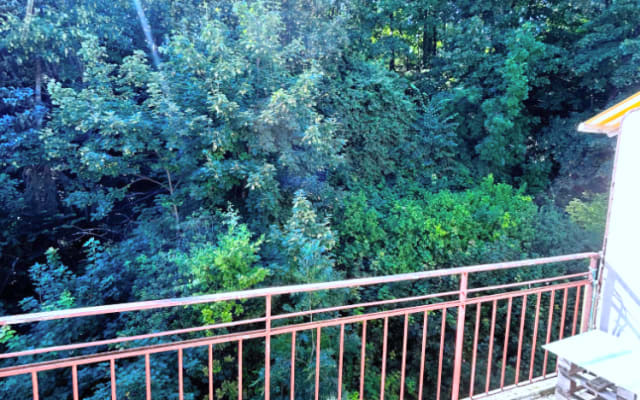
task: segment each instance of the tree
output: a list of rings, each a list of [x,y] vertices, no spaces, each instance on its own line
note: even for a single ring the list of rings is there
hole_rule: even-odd
[[[604,1],[338,0],[144,0],[8,1],[0,4],[0,217],[1,310],[8,313],[175,297],[263,286],[328,281],[590,250],[599,248],[613,151],[613,140],[574,133],[577,123],[633,91],[638,82],[638,8],[633,0]],[[80,324],[45,323],[3,330],[0,348],[10,349],[144,333],[261,316],[265,305],[249,301],[99,318]],[[273,313],[295,312],[359,301],[373,301],[458,287],[454,279],[402,287],[390,285],[333,293],[315,292],[273,302]],[[281,336],[272,340],[272,395],[287,396],[289,337]],[[298,334],[300,396],[310,395],[315,363],[315,332]],[[219,397],[235,397],[234,349],[224,347],[214,363]],[[204,397],[205,356],[184,354],[186,398]],[[119,397],[143,398],[139,359],[119,364]],[[110,396],[100,365],[82,371],[81,397],[99,399]],[[159,390],[170,392],[177,373],[171,357],[158,356],[152,379]],[[322,332],[322,367],[330,375],[337,369],[336,328]],[[42,396],[66,399],[64,372],[41,380]],[[388,389],[397,391],[400,347],[390,342]],[[29,395],[29,381],[0,381],[0,391],[19,399]],[[246,398],[262,396],[263,370],[247,373]],[[485,285],[541,276],[535,270],[484,277]],[[346,326],[345,355],[359,355],[360,334]],[[376,396],[380,369],[372,365],[364,383],[367,395]],[[381,340],[382,325],[370,324],[370,343]],[[366,355],[379,366],[380,350],[369,345]],[[357,372],[344,370],[345,398],[349,380],[357,380]],[[259,344],[246,342],[246,355],[260,354]],[[332,396],[336,388],[323,381],[322,396]],[[392,321],[390,335],[403,330]],[[300,323],[316,316],[294,318]],[[410,356],[408,369],[418,365]]]

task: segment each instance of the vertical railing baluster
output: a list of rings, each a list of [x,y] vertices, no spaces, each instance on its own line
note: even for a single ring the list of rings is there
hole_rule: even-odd
[[[406,369],[406,357],[407,345],[408,327],[409,315],[405,313],[404,320],[403,340],[402,347],[402,353],[401,370],[400,393],[400,400],[404,400],[405,373]]]
[[[39,400],[39,391],[37,373],[35,371],[31,373],[32,383],[32,390],[33,400]]]
[[[316,343],[316,354],[315,377],[315,400],[319,400],[320,378],[320,371],[321,349],[321,328],[319,327],[317,328]]]
[[[468,273],[465,272],[460,275],[460,283],[459,302],[456,329],[456,335],[454,361],[454,365],[452,387],[452,400],[458,400],[460,388],[460,382],[462,363],[462,352],[464,344],[464,329],[466,309],[467,290],[468,282]]]
[[[73,399],[75,400],[79,400],[78,378],[77,373],[77,365],[74,364],[72,367],[72,381]]]
[[[503,353],[501,370],[500,389],[504,389],[504,383],[506,367],[508,349],[509,341],[510,327],[511,319],[512,301],[512,297],[509,297],[508,301],[507,310],[507,317],[505,329],[505,333],[503,347]]]
[[[597,270],[597,264],[598,258],[592,257],[590,260],[588,282],[585,289],[582,314],[582,319],[580,332],[585,332],[589,329],[591,325],[592,311],[593,291],[594,279],[594,275]]]
[[[538,332],[539,321],[540,305],[542,292],[538,292],[537,295],[535,312],[534,327],[533,332],[531,354],[529,374],[529,382],[532,382],[534,370],[536,349]]]
[[[209,396],[209,400],[213,400],[214,396],[213,375],[213,345],[209,343],[208,348],[208,382]]]
[[[580,300],[581,286],[577,286],[576,291],[576,298],[575,302],[573,318],[571,336],[574,336],[576,332],[577,321],[578,317]]]
[[[363,321],[362,330],[361,349],[360,372],[360,379],[359,396],[359,400],[364,400],[364,377],[366,362],[366,343],[367,325],[367,321],[365,320]]]
[[[562,340],[564,336],[565,324],[566,314],[566,310],[568,299],[568,289],[570,288],[564,288],[563,300],[562,305],[561,314],[561,318],[559,330],[558,340]],[[557,356],[556,358],[556,366],[555,371],[558,372],[558,367]]]
[[[151,384],[150,363],[150,357],[149,353],[145,353],[145,382],[146,396],[146,400],[151,400],[152,396],[151,395]]]
[[[424,313],[422,335],[421,350],[420,367],[420,371],[418,393],[418,400],[422,400],[423,395],[424,373],[425,362],[426,350],[426,346],[428,327],[428,311],[425,311]]]
[[[179,400],[184,400],[183,383],[183,352],[182,348],[178,348],[178,376],[179,396]]]
[[[384,400],[385,391],[386,371],[387,346],[388,330],[388,317],[384,317],[383,338],[383,343],[382,358],[381,373],[380,396],[380,400]]]
[[[582,310],[582,315],[579,332],[582,333],[586,332],[588,330],[590,317],[591,307],[591,303],[592,289],[591,282],[585,286],[583,303]]]
[[[342,400],[342,364],[344,353],[344,324],[340,324],[340,347],[338,359],[338,400]]]
[[[568,288],[565,288],[564,291],[563,298],[563,302],[561,312],[561,318],[559,332],[559,340],[562,340],[564,336],[564,332],[566,315],[566,309],[568,298]]]
[[[295,400],[295,367],[296,361],[295,363],[296,351],[296,331],[292,331],[291,345],[290,376],[290,400]]]
[[[243,341],[241,338],[238,342],[238,400],[242,400],[243,396]]]
[[[265,400],[270,400],[270,378],[271,356],[271,339],[270,335],[271,331],[271,295],[267,295],[265,298],[265,365],[265,379],[264,396]]]
[[[547,331],[545,344],[550,344],[552,324],[553,319],[554,309],[555,290],[551,290],[550,299],[549,312],[548,316]],[[548,352],[545,348],[544,355],[543,364],[542,377],[546,377],[547,366],[548,358]]]
[[[116,385],[115,364],[115,359],[113,358],[111,359],[110,360],[110,372],[111,392],[111,399],[113,400],[117,400],[117,389]]]
[[[342,400],[342,376],[343,364],[344,342],[344,323],[340,325],[339,353],[338,378],[338,400]]]
[[[495,331],[496,316],[497,300],[493,300],[492,307],[492,313],[490,330],[488,355],[486,372],[485,387],[485,393],[489,392],[491,380],[491,374],[493,354],[493,346]]]
[[[444,342],[446,326],[446,319],[447,309],[443,307],[442,312],[441,330],[440,345],[439,358],[438,367],[437,384],[436,395],[436,399],[439,400],[440,398],[442,378],[442,369],[444,350]]]
[[[517,385],[519,382],[520,368],[521,362],[522,348],[524,329],[526,311],[527,299],[526,293],[523,297],[522,303],[520,323],[519,331],[518,344],[515,375],[514,382]]]
[[[475,323],[474,332],[473,346],[472,353],[472,361],[470,377],[469,393],[469,397],[472,398],[474,393],[475,387],[475,375],[477,355],[477,348],[479,332],[480,321],[482,302],[477,303]]]

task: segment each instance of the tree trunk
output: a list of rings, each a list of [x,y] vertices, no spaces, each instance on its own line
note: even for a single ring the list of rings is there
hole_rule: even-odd
[[[431,53],[431,39],[429,29],[429,13],[428,11],[424,13],[424,18],[422,24],[422,68],[427,68],[427,64],[429,63],[429,56]]]
[[[430,16],[429,12],[425,12],[423,23],[422,44],[422,67],[425,68],[428,66],[430,58],[435,56],[437,52],[437,29],[436,22],[435,18]]]
[[[41,90],[42,82],[42,72],[41,61],[39,57],[36,57],[36,62],[35,83],[34,87],[35,95],[35,100],[38,105],[42,102]],[[25,15],[24,22],[24,28],[23,35],[28,34],[28,30],[31,20],[33,16],[34,4],[34,0],[28,0],[27,2]]]
[[[174,187],[172,181],[171,175],[168,169],[165,166],[165,171],[167,176],[169,192],[172,199],[172,209],[176,225],[176,229],[179,230],[180,228],[180,219],[179,212],[177,206],[175,202],[174,193]]]
[[[437,28],[435,22],[432,28],[432,56],[435,56],[437,52]]]
[[[389,62],[389,70],[394,71],[395,71],[395,52],[393,40],[393,13],[391,13],[389,23],[389,27],[391,43],[391,58]]]
[[[32,17],[33,16],[34,0],[28,0],[27,3],[26,11],[25,16],[25,24],[29,24]]]
[[[156,69],[160,70],[160,65],[161,61],[157,49],[157,47],[153,38],[151,29],[140,0],[134,0],[134,4],[136,9],[141,27],[145,36],[146,41],[151,53]]]
[[[428,13],[425,13],[423,24],[422,43],[422,68],[425,69],[427,65],[428,61],[428,56],[430,52],[429,49],[430,39],[428,33],[429,29],[428,24]]]
[[[40,58],[37,58],[36,61],[35,85],[35,96],[36,104],[41,104],[42,102],[42,71],[41,62]]]

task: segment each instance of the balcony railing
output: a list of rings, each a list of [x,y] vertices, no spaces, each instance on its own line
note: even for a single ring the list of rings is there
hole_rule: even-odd
[[[185,399],[183,353],[195,349],[203,352],[202,381],[204,395],[213,400],[218,382],[212,365],[219,347],[224,346],[226,359],[233,358],[237,398],[260,396],[269,400],[272,394],[273,339],[287,340],[288,395],[278,397],[300,398],[296,391],[296,373],[300,366],[296,353],[303,346],[310,346],[316,365],[307,368],[313,375],[313,388],[304,388],[317,400],[321,398],[371,397],[404,399],[482,397],[497,391],[555,376],[555,360],[541,348],[542,344],[589,329],[592,312],[593,283],[599,255],[595,252],[569,255],[512,262],[471,266],[405,274],[213,294],[194,297],[139,302],[0,317],[0,326],[38,323],[45,321],[103,316],[189,306],[200,307],[218,303],[249,302],[265,309],[261,315],[202,326],[30,349],[0,354],[0,362],[10,366],[0,368],[0,380],[21,375],[31,379],[32,399],[39,399],[39,376],[47,371],[66,369],[71,373],[70,395],[75,400],[80,398],[78,369],[101,363],[109,364],[103,383],[109,385],[112,400],[118,398],[117,382],[118,364],[133,359],[144,359],[144,395],[147,399],[172,397],[152,391],[152,360],[160,354],[175,354],[176,381],[175,390],[180,400]],[[329,294],[329,298],[343,299],[341,304],[292,310],[281,306],[296,296],[312,296],[321,293]],[[376,301],[358,302],[359,292],[387,287],[387,296],[378,295]],[[322,350],[330,344],[335,361],[330,376],[323,370]],[[242,364],[247,344],[264,351],[264,361],[256,363],[255,351],[250,357],[254,364]],[[345,331],[358,340],[359,350],[345,358]],[[242,377],[249,373],[260,378],[260,390]],[[392,393],[386,381],[391,374],[400,387]],[[372,397],[370,377],[375,377],[379,388]],[[535,268],[534,279],[519,281]],[[303,334],[312,339],[300,344],[296,340]],[[490,279],[501,284],[481,286]],[[323,387],[335,388],[335,393],[327,394]],[[398,289],[409,296],[397,297]],[[418,384],[407,385],[407,378]],[[439,288],[436,293],[424,288]],[[246,392],[252,385],[252,395]]]

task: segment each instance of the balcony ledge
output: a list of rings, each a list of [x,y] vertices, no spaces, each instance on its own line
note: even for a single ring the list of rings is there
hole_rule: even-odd
[[[466,400],[533,400],[550,400],[555,398],[554,394],[557,378],[554,377],[531,383],[526,383],[503,390],[491,392],[487,395],[483,394],[463,399]]]

